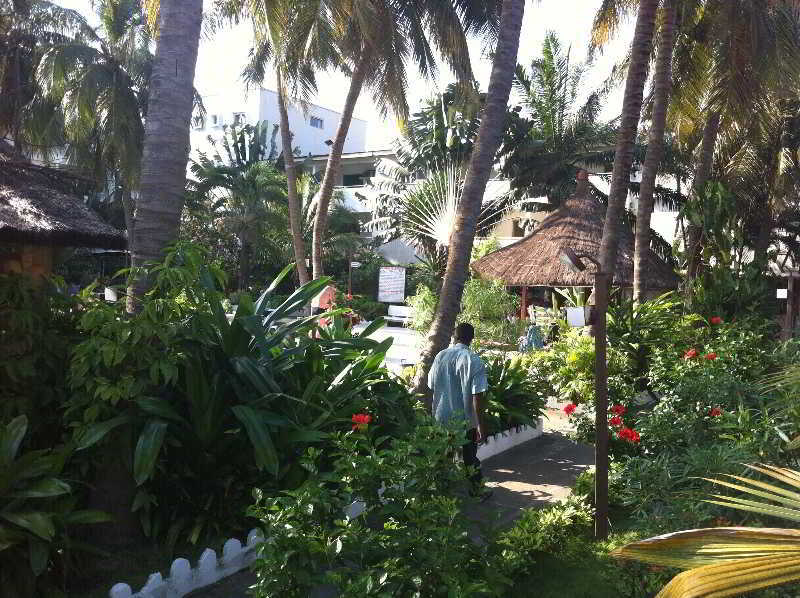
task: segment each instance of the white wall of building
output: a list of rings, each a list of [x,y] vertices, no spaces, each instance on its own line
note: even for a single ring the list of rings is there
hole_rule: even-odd
[[[280,120],[278,108],[277,93],[271,90],[263,89],[246,93],[241,88],[234,88],[203,96],[203,101],[207,112],[205,122],[193,127],[191,135],[192,154],[201,151],[206,152],[210,150],[209,136],[216,140],[222,139],[224,125],[231,125],[238,119],[244,123],[253,124],[267,120],[270,126],[279,124]],[[303,156],[328,153],[328,147],[324,141],[334,139],[340,120],[340,113],[312,104],[308,104],[306,113],[299,106],[289,105],[289,124],[293,135],[293,147],[297,148]],[[344,146],[344,152],[363,152],[366,146],[367,122],[353,117]],[[280,152],[280,141],[279,137],[275,140]]]

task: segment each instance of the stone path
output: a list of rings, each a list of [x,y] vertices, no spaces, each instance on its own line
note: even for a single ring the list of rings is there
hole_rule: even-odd
[[[576,477],[594,463],[593,448],[570,441],[565,434],[569,427],[566,419],[559,409],[548,409],[548,417],[545,421],[543,436],[521,445],[483,462],[482,467],[487,485],[494,490],[493,496],[484,503],[472,505],[466,511],[467,516],[476,520],[489,520],[497,518],[499,525],[508,525],[520,514],[523,509],[541,507],[566,497]],[[247,571],[228,578],[211,587],[189,594],[195,598],[247,598],[247,588],[254,582],[254,576]]]

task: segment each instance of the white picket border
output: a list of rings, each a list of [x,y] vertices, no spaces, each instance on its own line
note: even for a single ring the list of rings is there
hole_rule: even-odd
[[[110,589],[109,598],[181,598],[193,591],[213,584],[250,566],[256,560],[258,544],[264,541],[260,530],[254,529],[249,532],[245,546],[237,539],[231,538],[224,543],[222,556],[219,560],[215,551],[209,548],[202,553],[194,569],[186,558],[175,559],[171,565],[169,577],[164,579],[160,572],[151,574],[146,583],[138,592],[133,592],[131,586],[125,583],[117,583]],[[478,448],[478,458],[484,460],[506,451],[518,445],[543,435],[543,420],[539,418],[536,427],[520,426],[491,436]],[[347,507],[344,514],[351,519],[360,515],[365,508],[365,503],[358,500]]]
[[[213,584],[250,566],[256,560],[257,546],[264,540],[261,531],[253,528],[249,533],[244,547],[239,539],[231,538],[224,543],[222,556],[219,560],[215,551],[207,547],[200,557],[196,568],[192,568],[190,562],[184,558],[175,559],[171,565],[169,577],[164,580],[160,572],[151,574],[146,583],[137,593],[126,583],[116,583],[109,592],[109,598],[181,598],[193,591]]]

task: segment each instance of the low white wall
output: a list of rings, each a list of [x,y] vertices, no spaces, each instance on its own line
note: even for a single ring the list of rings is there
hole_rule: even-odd
[[[147,582],[137,593],[127,584],[123,583],[114,584],[109,593],[109,598],[180,598],[195,590],[215,583],[248,567],[256,559],[256,547],[263,539],[259,530],[253,528],[248,535],[245,546],[238,539],[230,539],[224,544],[222,557],[218,559],[215,551],[209,548],[203,552],[194,569],[186,558],[178,558],[171,564],[169,577],[165,580],[159,572],[150,575]],[[480,445],[477,453],[479,460],[485,460],[542,435],[543,431],[543,421],[540,417],[535,427],[523,426],[502,432],[489,437],[486,442]],[[366,504],[357,500],[346,509],[345,514],[348,518],[355,518],[363,512]]]
[[[535,427],[527,426],[523,426],[504,431],[489,437],[485,443],[479,445],[477,456],[479,460],[484,460],[499,454],[523,443],[535,439],[543,434],[543,419],[539,417]]]

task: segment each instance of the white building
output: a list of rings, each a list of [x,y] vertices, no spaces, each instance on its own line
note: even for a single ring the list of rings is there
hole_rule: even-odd
[[[218,140],[223,137],[223,125],[242,124],[255,124],[266,120],[271,126],[280,124],[277,93],[271,90],[260,88],[247,93],[242,89],[234,89],[202,97],[206,112],[205,120],[194,119],[191,136],[192,152],[209,150],[210,145],[208,137]],[[328,153],[328,145],[324,142],[333,140],[339,125],[341,113],[313,104],[306,104],[307,111],[291,103],[288,107],[290,128],[293,135],[292,145],[299,151],[301,156],[324,154]],[[344,146],[344,152],[363,152],[366,145],[367,121],[353,117]],[[280,152],[280,137],[275,141]]]

